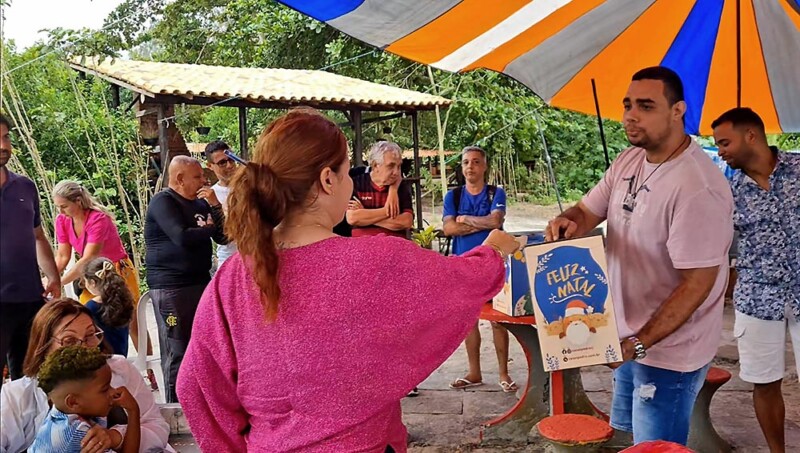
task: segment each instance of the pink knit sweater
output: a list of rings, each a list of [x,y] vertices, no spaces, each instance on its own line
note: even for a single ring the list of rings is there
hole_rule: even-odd
[[[193,327],[193,334],[178,377],[177,392],[191,429],[203,452],[286,452],[291,451],[383,453],[388,444],[399,453],[406,452],[406,429],[402,423],[400,400],[450,356],[477,320],[481,306],[501,290],[504,279],[503,261],[489,247],[480,247],[460,257],[444,257],[402,239],[381,236],[360,238],[334,238],[282,252],[280,276],[282,295],[277,321],[266,323],[255,283],[238,253],[227,261],[209,285],[201,299]]]

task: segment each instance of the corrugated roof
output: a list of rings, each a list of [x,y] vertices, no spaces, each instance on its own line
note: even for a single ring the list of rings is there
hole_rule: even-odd
[[[439,150],[420,150],[419,153],[420,158],[434,158],[439,156]],[[404,150],[402,157],[407,159],[413,158],[413,150]],[[444,151],[444,155],[447,156],[453,155],[458,153],[455,151]]]
[[[116,59],[106,59],[102,61],[92,58],[76,59],[69,63],[74,69],[99,76],[111,82],[151,97],[158,95],[173,95],[190,99],[198,97],[221,100],[234,98],[255,102],[272,102],[303,105],[332,104],[343,106],[359,105],[363,107],[394,107],[398,109],[422,110],[433,109],[435,105],[448,106],[452,101],[442,97],[361,80],[322,71],[267,68],[246,68],[154,62]]]

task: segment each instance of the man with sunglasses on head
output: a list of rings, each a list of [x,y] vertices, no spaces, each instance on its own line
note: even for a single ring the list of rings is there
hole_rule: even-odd
[[[207,161],[207,165],[217,177],[218,182],[211,187],[222,206],[223,212],[227,215],[228,206],[227,199],[230,193],[230,189],[229,185],[235,173],[237,164],[232,158],[225,154],[225,150],[230,150],[230,147],[223,141],[217,140],[208,144],[205,149],[205,156]],[[217,246],[216,254],[218,262],[217,269],[223,264],[225,260],[234,254],[237,250],[236,244],[232,241],[227,244]]]
[[[603,221],[607,221],[607,258],[611,293],[615,308],[624,362],[614,364],[614,388],[610,424],[615,429],[633,433],[635,443],[657,440],[686,444],[693,405],[718,348],[721,337],[723,304],[728,275],[728,252],[732,239],[733,198],[726,179],[708,156],[685,132],[684,117],[687,107],[681,80],[675,71],[662,66],[643,69],[634,75],[623,101],[623,124],[631,146],[617,157],[602,179],[579,203],[551,221],[545,231],[548,240],[577,237],[588,233]]]

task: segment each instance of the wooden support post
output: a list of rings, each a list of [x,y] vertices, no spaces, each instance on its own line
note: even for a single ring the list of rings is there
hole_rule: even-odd
[[[117,85],[112,84],[111,86],[112,102],[112,108],[117,109],[119,108],[120,104],[120,87]]]
[[[415,194],[416,206],[417,228],[423,229],[422,198],[420,174],[421,160],[419,154],[419,142],[418,119],[418,112],[414,110],[411,114],[412,124],[413,150],[414,162]]]
[[[169,147],[168,133],[167,132],[168,125],[165,112],[167,107],[163,104],[159,104],[157,113],[158,119],[158,135],[163,179],[162,186],[165,187],[168,185]]]
[[[247,139],[248,141],[247,120],[247,108],[243,107],[238,107],[239,119],[239,131],[240,151],[242,159],[249,160],[249,155],[248,146]]]
[[[362,111],[357,109],[351,110],[351,123],[354,131],[353,154],[354,156],[353,161],[355,167],[362,166],[363,164],[363,142],[362,119]]]

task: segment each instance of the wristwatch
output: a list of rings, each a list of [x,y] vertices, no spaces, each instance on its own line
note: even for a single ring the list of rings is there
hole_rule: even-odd
[[[634,356],[633,360],[637,361],[642,359],[646,357],[647,353],[646,354],[646,349],[642,342],[635,336],[632,336],[627,339],[632,342],[634,346]]]

